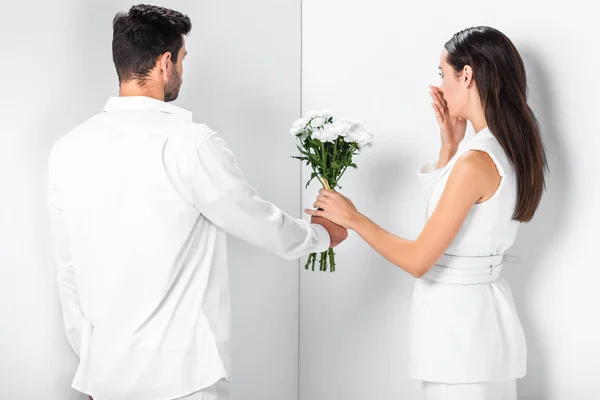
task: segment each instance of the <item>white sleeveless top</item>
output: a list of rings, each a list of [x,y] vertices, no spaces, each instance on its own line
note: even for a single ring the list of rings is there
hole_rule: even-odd
[[[410,377],[420,380],[451,384],[496,381],[523,377],[526,372],[526,348],[525,337],[517,314],[509,285],[500,275],[504,263],[511,260],[503,254],[513,245],[520,222],[511,219],[515,209],[517,190],[515,173],[499,143],[489,130],[485,128],[464,144],[445,167],[436,170],[434,162],[427,164],[418,172],[429,199],[427,205],[427,219],[431,216],[443,192],[451,170],[461,155],[470,150],[486,151],[494,162],[502,179],[497,191],[489,200],[473,206],[456,237],[435,266],[422,278],[416,281],[412,300],[410,342]]]

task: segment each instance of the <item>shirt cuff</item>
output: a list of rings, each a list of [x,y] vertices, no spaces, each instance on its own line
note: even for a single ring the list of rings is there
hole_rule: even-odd
[[[321,225],[317,224],[311,224],[311,226],[315,231],[317,237],[318,243],[315,249],[315,253],[319,253],[327,251],[329,248],[331,243],[331,239],[329,233],[326,228]]]
[[[423,189],[426,194],[430,194],[434,186],[441,175],[443,168],[436,168],[437,161],[433,161],[425,164],[419,169],[418,174]]]

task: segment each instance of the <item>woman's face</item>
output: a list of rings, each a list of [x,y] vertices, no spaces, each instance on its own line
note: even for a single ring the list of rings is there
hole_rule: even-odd
[[[464,70],[459,73],[461,74],[456,73],[454,69],[447,61],[448,52],[444,49],[440,58],[440,75],[442,79],[440,87],[442,91],[444,99],[447,104],[448,111],[451,117],[468,119],[467,113],[469,101],[469,88],[470,78]]]

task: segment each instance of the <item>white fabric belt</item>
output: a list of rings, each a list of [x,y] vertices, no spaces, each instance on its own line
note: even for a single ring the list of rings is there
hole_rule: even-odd
[[[492,282],[498,279],[502,270],[504,262],[518,262],[518,257],[508,256],[501,254],[489,256],[459,256],[444,254],[436,263],[422,278],[442,283],[470,285],[473,284],[483,284]]]

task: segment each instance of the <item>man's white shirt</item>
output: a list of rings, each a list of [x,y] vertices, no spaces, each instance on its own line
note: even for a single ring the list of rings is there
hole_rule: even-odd
[[[146,97],[115,97],[108,100],[103,112],[93,117],[59,140],[51,151],[49,165],[49,205],[58,271],[59,292],[68,340],[81,359],[72,384],[75,389],[92,395],[97,400],[165,400],[181,397],[209,386],[219,379],[231,377],[230,320],[230,300],[226,246],[227,233],[288,259],[326,250],[331,242],[327,229],[291,217],[272,204],[263,200],[247,182],[233,154],[221,136],[204,125],[194,123],[190,112],[158,100]]]

